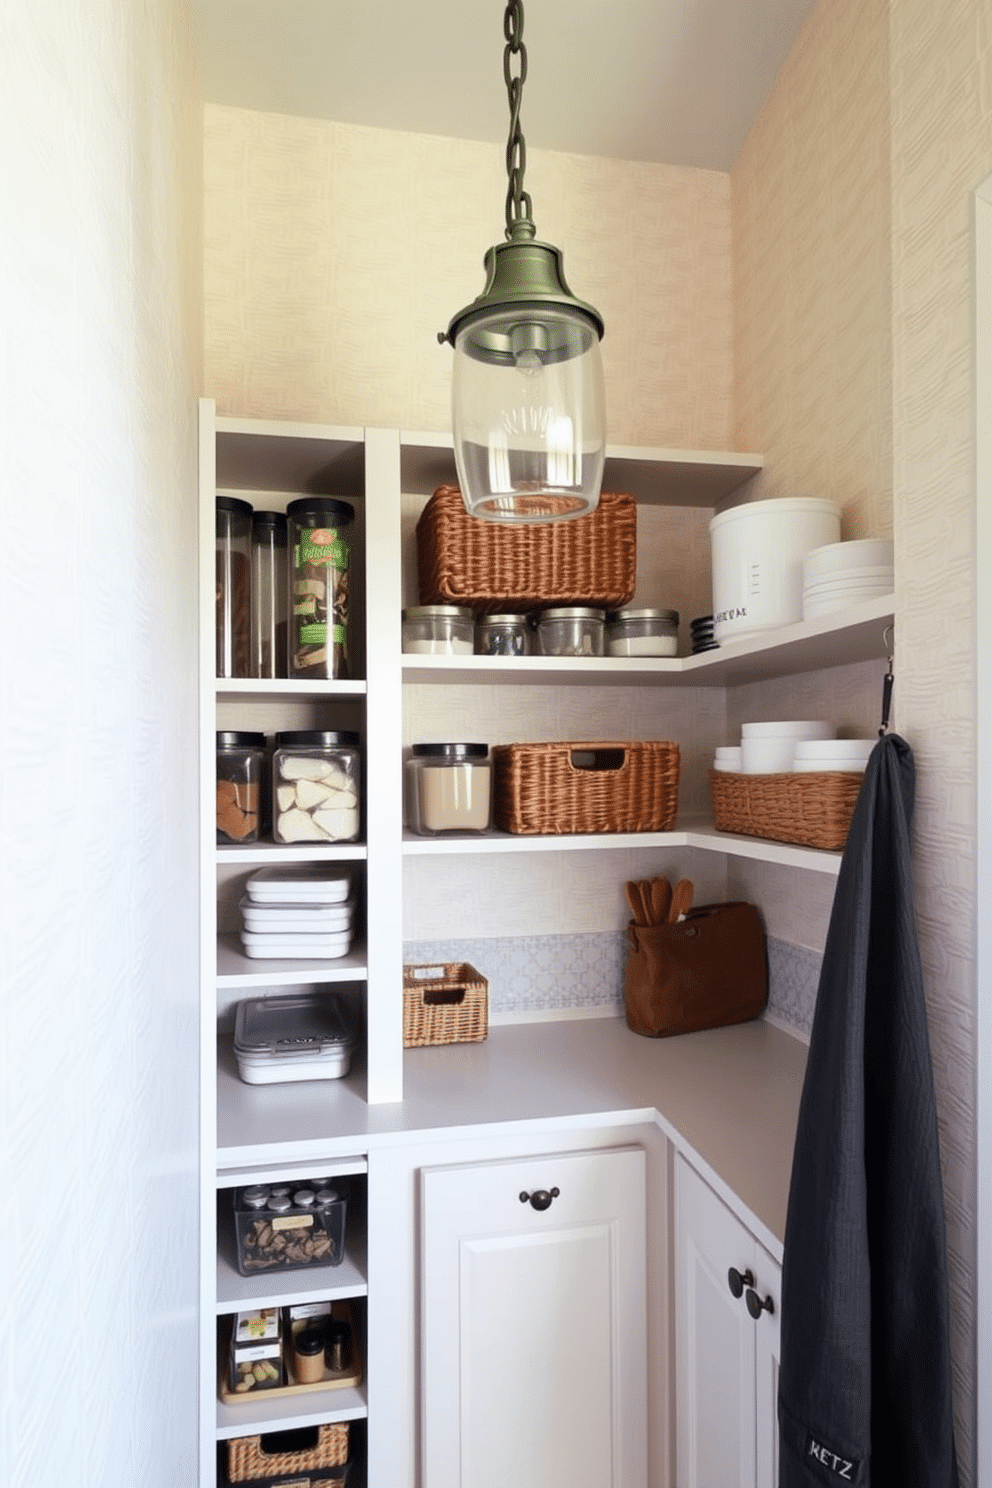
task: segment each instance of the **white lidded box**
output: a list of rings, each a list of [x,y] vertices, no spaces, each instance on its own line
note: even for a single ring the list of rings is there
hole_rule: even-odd
[[[835,503],[822,498],[802,496],[773,498],[733,507],[714,516],[709,523],[711,540],[714,634],[719,645],[776,627],[800,621],[803,617],[803,560],[810,551],[840,540],[840,509]]]
[[[330,904],[342,904],[348,900],[351,892],[351,875],[349,870],[330,865],[269,866],[252,873],[246,880],[246,892],[251,901],[264,904],[280,903],[301,904],[305,903]]]
[[[244,928],[248,932],[282,934],[299,932],[324,934],[345,932],[351,928],[355,901],[350,899],[341,904],[281,902],[268,903],[252,900],[247,894],[240,902]]]
[[[340,1078],[348,1073],[356,1040],[338,995],[308,992],[244,1000],[238,1004],[235,1023],[234,1050],[241,1079],[247,1083],[258,1084],[304,1080]]]
[[[347,928],[337,932],[325,934],[301,932],[280,934],[269,931],[255,932],[242,929],[241,940],[246,956],[257,959],[336,959],[347,954],[351,944],[351,929]]]

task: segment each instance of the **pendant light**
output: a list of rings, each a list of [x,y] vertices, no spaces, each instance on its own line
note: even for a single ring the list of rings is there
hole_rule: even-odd
[[[584,515],[598,504],[605,451],[605,416],[600,344],[605,324],[595,308],[573,297],[565,281],[560,249],[537,240],[529,197],[522,187],[527,154],[519,120],[522,89],[527,72],[522,0],[508,0],[504,16],[504,73],[511,115],[507,150],[506,241],[489,248],[484,257],[487,280],[481,296],[456,314],[438,340],[453,345],[452,416],[457,473],[466,509],[473,516],[506,523],[557,521]]]

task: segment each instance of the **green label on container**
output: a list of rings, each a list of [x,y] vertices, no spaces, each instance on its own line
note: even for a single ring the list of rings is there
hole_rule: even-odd
[[[341,624],[334,624],[332,628],[332,640],[335,644],[344,645],[346,640],[346,627]]]
[[[298,627],[298,636],[300,645],[310,645],[319,646],[326,644],[327,634],[327,623],[308,623]]]
[[[347,570],[349,560],[349,547],[346,537],[335,529],[319,528],[302,536],[295,550],[295,562],[297,569],[307,564],[319,566],[329,566],[339,570]]]

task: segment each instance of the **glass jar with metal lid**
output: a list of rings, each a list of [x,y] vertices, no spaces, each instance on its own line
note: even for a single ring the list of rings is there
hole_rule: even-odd
[[[491,824],[492,780],[488,746],[481,743],[421,743],[413,746],[406,772],[407,822],[412,831],[420,835],[430,835],[451,831],[484,832]]]
[[[678,653],[678,637],[679,613],[673,610],[652,608],[638,608],[611,612],[606,616],[606,649],[609,656],[638,656],[675,657]]]
[[[474,613],[469,607],[450,605],[427,605],[403,609],[402,614],[402,646],[404,653],[427,655],[470,655],[473,650]]]
[[[600,657],[604,656],[605,636],[605,611],[598,608],[571,606],[547,609],[538,616],[537,628],[541,652],[545,656],[579,656]]]
[[[528,617],[523,614],[489,614],[478,617],[475,623],[475,654],[494,656],[525,656],[529,654],[531,629]]]
[[[288,669],[290,678],[345,678],[349,676],[348,630],[349,602],[350,534],[355,509],[348,503],[327,497],[310,496],[294,500],[287,505],[289,570],[289,644]]]
[[[347,731],[310,730],[277,733],[273,760],[273,837],[276,842],[287,844],[303,842],[350,842],[358,839],[360,830],[360,773],[359,734]]]

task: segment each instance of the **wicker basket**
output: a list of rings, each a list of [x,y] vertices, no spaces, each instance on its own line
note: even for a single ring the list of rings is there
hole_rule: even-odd
[[[404,1047],[419,1047],[486,1040],[488,1032],[488,982],[469,963],[447,963],[440,965],[410,965],[404,967]]]
[[[714,824],[718,830],[831,851],[841,851],[845,845],[851,820],[863,780],[863,774],[840,771],[754,775],[710,771]]]
[[[634,594],[636,574],[636,503],[630,494],[603,493],[593,513],[564,522],[500,524],[468,516],[458,487],[442,486],[427,502],[416,528],[420,603],[448,603],[470,607],[477,612],[525,612],[556,604],[578,604],[614,609],[628,603]]]
[[[228,1478],[231,1484],[317,1469],[343,1466],[348,1461],[349,1423],[344,1422],[241,1438],[232,1438],[227,1442]],[[294,1437],[302,1443],[298,1450],[292,1446]]]
[[[677,816],[679,769],[679,746],[671,742],[554,743],[494,745],[494,818],[496,826],[517,835],[656,832],[672,830]]]

